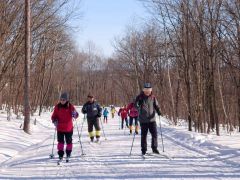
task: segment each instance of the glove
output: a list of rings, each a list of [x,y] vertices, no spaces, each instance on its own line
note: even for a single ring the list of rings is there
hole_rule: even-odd
[[[139,99],[136,104],[136,107],[139,108],[142,106],[143,102],[143,100],[141,99]]]
[[[72,117],[76,119],[78,117],[78,113],[75,111],[72,112]]]
[[[85,114],[87,113],[87,111],[86,107],[83,107],[82,109],[82,113]]]
[[[56,128],[58,125],[58,120],[56,119],[52,121],[54,122],[53,123]]]
[[[158,117],[159,116],[161,116],[161,114],[160,110],[157,110]]]
[[[98,117],[100,118],[101,117],[101,113],[98,113],[97,116]]]

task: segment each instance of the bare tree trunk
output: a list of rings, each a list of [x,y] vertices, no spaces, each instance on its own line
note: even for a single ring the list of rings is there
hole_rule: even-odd
[[[2,91],[0,91],[0,110],[2,110],[2,103],[3,105],[2,98]]]
[[[222,106],[224,114],[225,119],[224,123],[226,123],[228,127],[228,122],[229,122],[228,116],[226,110],[226,108],[224,102],[222,88],[222,83],[220,71],[220,65],[218,65],[218,72],[219,86],[219,90],[221,101]]]
[[[191,95],[190,88],[190,84],[188,81],[187,86],[187,97],[188,111],[188,130],[191,131],[192,131],[192,119],[191,116],[192,118],[191,107]]]
[[[186,62],[187,68],[187,77],[186,81],[187,89],[188,109],[189,107],[188,112],[188,130],[191,131],[192,131],[192,114],[191,97],[192,92],[191,94],[191,92],[190,75],[191,77],[190,72],[190,54],[189,50],[190,52],[189,39],[189,11],[188,6],[189,8],[189,1],[187,4],[187,14],[185,18],[187,18],[183,21],[185,21],[185,25],[186,41],[186,48],[187,64]]]
[[[46,101],[47,94],[49,91],[50,84],[52,79],[53,68],[55,55],[56,50],[56,46],[55,45],[52,58],[51,63],[51,65],[50,70],[49,75],[50,73],[48,81],[46,87],[47,85],[45,93],[43,91],[41,94],[40,104],[39,111],[39,115],[40,117],[43,107],[45,99]]]
[[[23,132],[30,133],[30,107],[29,98],[30,80],[30,55],[31,57],[30,40],[30,0],[25,0],[25,57],[24,66],[25,74],[24,72],[25,77],[24,92],[24,125],[23,129],[25,131]]]
[[[170,75],[169,64],[167,65],[168,71],[168,79],[170,91],[171,99],[172,111],[171,109],[172,113],[172,119],[175,125],[177,125],[177,123],[175,113],[174,100],[172,86],[171,79]]]
[[[239,131],[240,133],[240,76],[238,73],[238,83],[237,87],[238,103],[238,119]],[[237,40],[238,44],[238,53],[237,51],[238,57],[238,63],[240,63],[240,27],[239,22],[237,25],[238,32],[237,30],[237,34],[238,42]],[[236,7],[240,7],[240,3],[238,1],[238,6]],[[240,21],[236,21],[238,22]]]
[[[176,97],[175,104],[175,109],[176,123],[179,117],[178,107],[179,105],[179,100],[180,86],[180,78],[178,78],[177,83]]]
[[[239,84],[237,88],[238,100],[238,119],[239,131],[240,133],[240,77],[239,79]]]

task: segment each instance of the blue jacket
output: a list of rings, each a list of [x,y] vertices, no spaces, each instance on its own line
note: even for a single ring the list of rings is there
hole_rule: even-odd
[[[103,112],[103,116],[108,116],[109,112],[106,107]]]

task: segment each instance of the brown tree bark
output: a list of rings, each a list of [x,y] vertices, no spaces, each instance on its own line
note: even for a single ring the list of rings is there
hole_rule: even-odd
[[[24,86],[24,124],[23,128],[24,132],[28,133],[29,135],[30,131],[30,104],[29,100],[30,94],[29,96],[30,82],[30,66],[31,48],[31,23],[31,10],[30,5],[31,7],[30,0],[25,0],[25,51],[24,72],[25,81]]]

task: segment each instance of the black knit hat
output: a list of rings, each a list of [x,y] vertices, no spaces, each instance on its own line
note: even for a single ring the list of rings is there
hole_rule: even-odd
[[[89,98],[93,98],[94,97],[90,92],[87,97]]]
[[[65,92],[61,94],[60,99],[65,99],[63,100],[69,101],[69,94],[66,92]]]
[[[152,88],[150,83],[144,83],[144,88]]]

